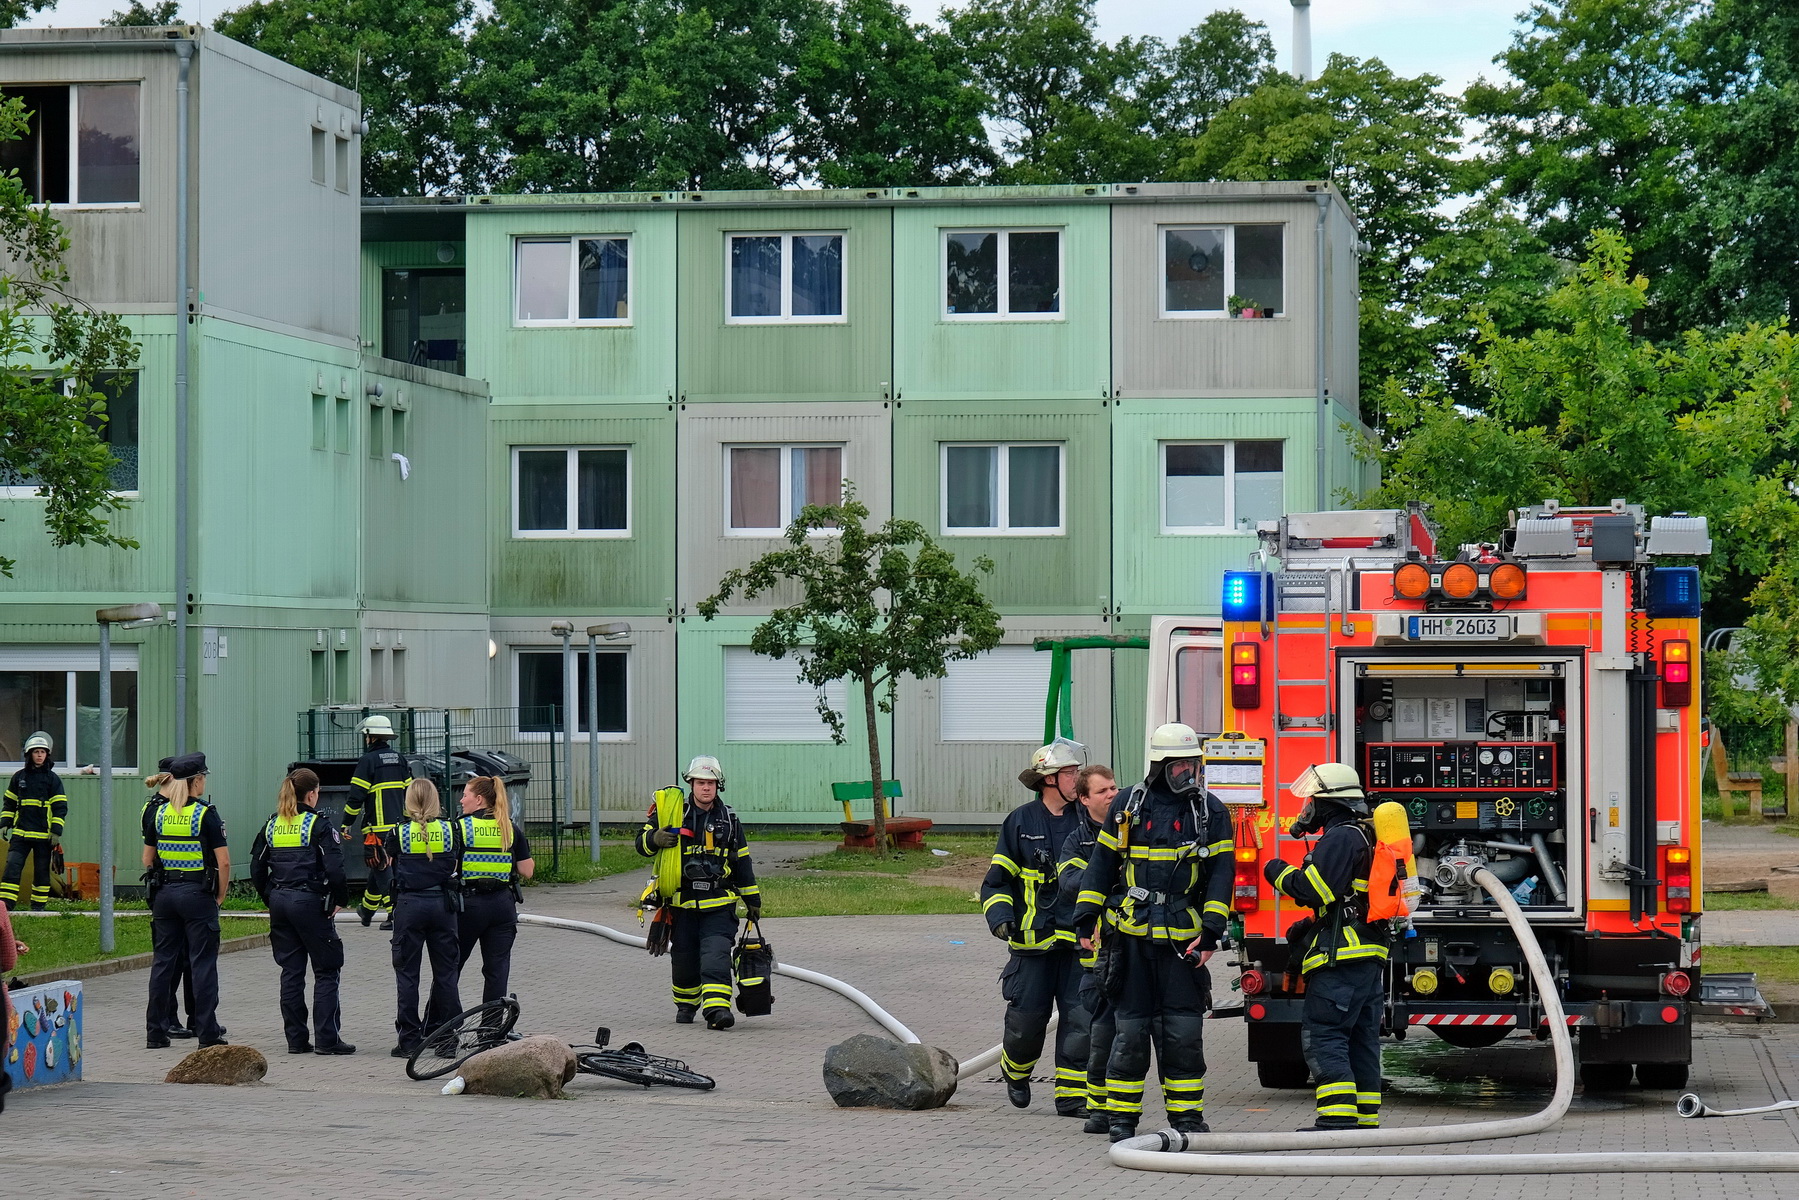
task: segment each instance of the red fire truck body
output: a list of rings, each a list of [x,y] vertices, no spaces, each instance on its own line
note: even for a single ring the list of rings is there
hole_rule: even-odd
[[[1555,974],[1588,1081],[1616,1084],[1635,1066],[1645,1085],[1680,1086],[1691,1058],[1691,1002],[1699,999],[1700,796],[1699,577],[1692,558],[1710,551],[1703,517],[1649,518],[1620,501],[1606,509],[1531,508],[1517,514],[1499,543],[1436,555],[1429,528],[1416,510],[1295,514],[1263,528],[1258,570],[1226,573],[1222,628],[1162,620],[1156,634],[1168,652],[1152,683],[1152,718],[1210,707],[1188,699],[1175,656],[1209,641],[1223,652],[1220,732],[1206,746],[1207,785],[1235,811],[1237,956],[1250,1055],[1267,1086],[1304,1086],[1299,1027],[1304,983],[1285,933],[1306,911],[1271,889],[1262,874],[1272,856],[1300,863],[1308,846],[1289,829],[1302,804],[1287,789],[1310,765],[1335,759],[1357,767],[1372,805],[1397,800],[1407,812],[1423,895],[1409,928],[1395,931],[1388,974],[1389,1031],[1401,1037],[1422,1026],[1456,1046],[1486,1046],[1523,1027],[1546,1037],[1543,1012],[1516,938],[1491,900],[1465,880],[1478,863],[1513,887]]]

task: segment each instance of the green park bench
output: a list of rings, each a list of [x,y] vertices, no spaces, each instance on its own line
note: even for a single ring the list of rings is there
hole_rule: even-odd
[[[855,819],[852,806],[855,801],[871,801],[873,790],[870,780],[857,782],[832,783],[833,798],[842,805],[844,820],[841,825],[844,835],[843,845],[847,848],[876,848],[872,804],[869,820]],[[923,848],[924,833],[932,827],[933,821],[923,818],[901,818],[894,816],[894,801],[904,797],[900,781],[890,779],[883,782],[883,789],[886,799],[886,833],[895,846]]]

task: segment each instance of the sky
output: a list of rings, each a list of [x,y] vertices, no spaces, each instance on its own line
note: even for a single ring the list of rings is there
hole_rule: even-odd
[[[1496,75],[1491,59],[1509,45],[1517,14],[1527,0],[1312,0],[1313,69],[1321,68],[1330,53],[1339,52],[1360,58],[1379,57],[1398,73],[1408,76],[1429,72],[1444,78],[1446,89],[1457,92],[1481,74]],[[1283,67],[1290,67],[1292,10],[1288,0],[1096,0],[1101,34],[1106,38],[1152,35],[1174,40],[1214,9],[1238,8],[1269,26]],[[28,25],[93,26],[112,11],[125,6],[125,0],[63,0]],[[191,0],[182,7],[185,19],[207,22],[242,0]],[[912,0],[914,13],[934,12],[938,0]]]

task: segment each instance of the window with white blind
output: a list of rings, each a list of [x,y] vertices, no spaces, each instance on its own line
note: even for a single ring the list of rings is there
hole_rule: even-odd
[[[1045,698],[1049,682],[1051,656],[1028,645],[1002,645],[978,657],[947,663],[947,673],[938,685],[941,742],[1011,742],[1037,744],[1041,742]]]
[[[732,742],[821,743],[832,741],[831,730],[817,712],[818,690],[798,679],[798,662],[791,658],[775,659],[760,655],[747,646],[726,646],[725,651],[725,739]],[[839,712],[844,712],[847,692],[843,681],[833,681],[823,689],[828,703]]]
[[[97,762],[101,751],[101,720],[97,647],[15,645],[0,647],[0,767],[9,773],[23,765],[23,742],[32,732],[45,731],[56,740],[52,763],[60,771]],[[137,646],[115,646],[111,652],[112,758],[115,769],[134,769],[138,760],[137,736],[139,707]]]

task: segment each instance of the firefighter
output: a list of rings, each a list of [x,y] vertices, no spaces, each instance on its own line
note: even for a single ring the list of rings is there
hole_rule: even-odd
[[[1058,864],[1058,883],[1062,904],[1072,911],[1098,833],[1119,790],[1111,768],[1096,764],[1082,768],[1077,786],[1077,826],[1064,843]],[[1093,971],[1096,951],[1091,943],[1081,950],[1082,973],[1079,996],[1089,1020],[1089,1045],[1086,1070],[1086,1106],[1088,1113],[1083,1132],[1102,1134],[1109,1132],[1105,1086],[1105,1069],[1114,1034],[1114,1018],[1109,1003],[1099,989]]]
[[[361,817],[365,860],[368,872],[358,910],[363,925],[367,928],[376,912],[387,914],[380,929],[392,930],[392,865],[384,849],[385,836],[401,821],[404,798],[412,780],[409,761],[390,746],[395,733],[388,716],[376,714],[367,717],[357,726],[365,741],[365,750],[352,775],[349,796],[343,810],[343,837],[352,839],[357,821]]]
[[[1265,865],[1265,877],[1278,891],[1315,912],[1305,929],[1289,930],[1289,951],[1300,953],[1305,985],[1301,1034],[1304,1057],[1316,1083],[1316,1118],[1312,1129],[1377,1128],[1381,1101],[1380,1025],[1385,999],[1383,965],[1388,956],[1386,924],[1366,922],[1367,880],[1373,857],[1373,837],[1364,822],[1371,816],[1359,776],[1353,767],[1332,761],[1309,768],[1290,789],[1293,796],[1308,801],[1290,828],[1294,836],[1322,835],[1299,867],[1276,858]]]
[[[513,824],[510,803],[503,780],[495,776],[475,776],[468,781],[461,796],[463,852],[461,870],[464,907],[458,921],[461,966],[465,967],[478,944],[482,953],[483,1004],[508,995],[511,956],[518,926],[519,880],[532,878],[535,864],[525,832]]]
[[[153,954],[149,983],[146,1045],[153,1050],[170,1046],[169,1028],[176,1023],[176,983],[184,965],[191,974],[194,993],[191,1020],[202,1047],[225,1044],[224,1030],[217,1021],[219,914],[231,877],[225,826],[215,807],[202,801],[209,771],[204,753],[192,752],[166,759],[167,767],[144,782],[158,792],[158,800],[146,807],[142,824],[144,864],[151,902]]]
[[[280,787],[276,812],[258,834],[252,850],[251,880],[269,908],[271,948],[280,972],[280,1005],[289,1054],[349,1055],[356,1047],[342,1040],[338,992],[345,950],[332,922],[337,911],[349,902],[339,836],[327,815],[317,812],[320,782],[313,771],[300,767],[289,774]],[[305,980],[309,961],[315,976],[311,1025],[316,1035],[309,1040]]]
[[[1105,1077],[1110,1139],[1115,1142],[1134,1136],[1140,1117],[1152,1039],[1161,1073],[1164,1102],[1172,1129],[1190,1134],[1209,1131],[1203,1118],[1204,1090],[1203,1024],[1208,986],[1204,968],[1225,929],[1232,886],[1232,824],[1223,804],[1203,789],[1200,738],[1188,725],[1166,724],[1154,731],[1150,745],[1151,770],[1144,783],[1115,800],[1096,839],[1074,913],[1081,942],[1091,945],[1102,915],[1105,923],[1095,968],[1114,1013],[1115,1031]]]
[[[654,805],[635,842],[639,853],[649,858],[661,849],[680,848],[681,884],[672,905],[674,920],[670,950],[672,987],[677,1023],[691,1024],[698,1010],[709,1029],[724,1030],[733,1027],[731,953],[737,930],[735,903],[741,897],[750,922],[760,919],[761,896],[739,818],[722,800],[724,776],[717,758],[701,754],[692,760],[682,778],[690,787],[681,827],[658,827]]]
[[[0,838],[10,839],[3,875],[0,879],[0,905],[10,909],[17,907],[21,877],[27,860],[35,856],[30,902],[32,911],[44,910],[49,897],[53,849],[59,846],[67,813],[68,801],[59,775],[51,768],[54,742],[47,732],[34,732],[25,743],[25,766],[11,777],[0,810]]]
[[[462,1011],[458,992],[461,961],[458,916],[460,908],[459,873],[463,847],[459,825],[443,818],[437,788],[427,779],[417,779],[407,785],[398,822],[383,835],[383,852],[392,866],[393,933],[390,950],[397,983],[397,1043],[390,1055],[408,1058],[428,1034]],[[429,954],[433,981],[422,1019],[419,1009],[422,958]]]
[[[1058,1115],[1086,1118],[1087,1017],[1079,996],[1082,970],[1072,928],[1073,906],[1062,902],[1057,879],[1058,855],[1077,826],[1079,806],[1075,802],[1082,757],[1074,743],[1060,739],[1035,751],[1029,765],[1018,778],[1035,796],[1007,815],[980,892],[984,914],[993,936],[1005,941],[1011,953],[999,979],[1005,1003],[1001,1062],[1009,1103],[1023,1109],[1031,1103],[1030,1075],[1042,1052],[1052,1007],[1060,1012],[1055,1051],[1055,1104]]]

